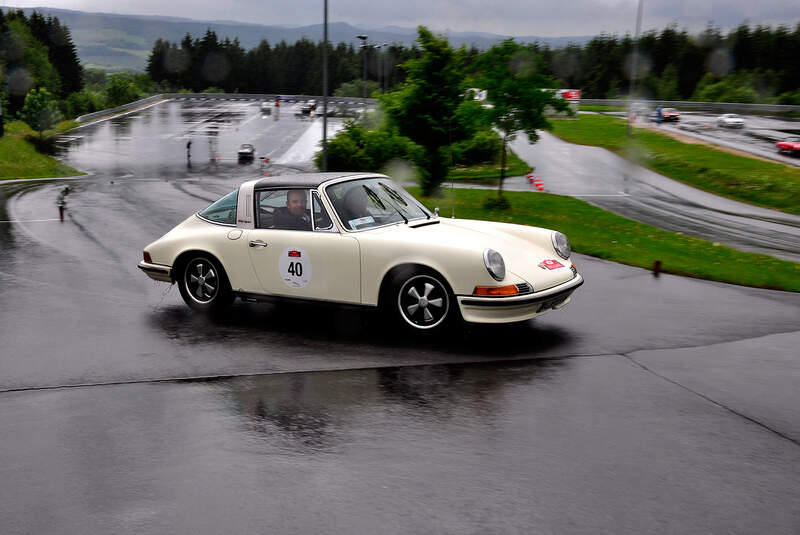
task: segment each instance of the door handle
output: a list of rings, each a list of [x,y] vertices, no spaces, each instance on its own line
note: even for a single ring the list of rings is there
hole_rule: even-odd
[[[257,241],[251,241],[253,240],[249,241],[249,246],[252,247],[267,247],[268,244],[264,242],[259,240]]]

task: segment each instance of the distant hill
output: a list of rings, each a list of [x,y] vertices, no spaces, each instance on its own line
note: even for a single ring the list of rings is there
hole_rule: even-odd
[[[50,15],[58,17],[61,23],[69,27],[80,58],[84,66],[112,71],[144,71],[149,54],[155,41],[160,38],[179,43],[187,32],[194,38],[200,37],[210,28],[221,38],[238,38],[242,46],[249,51],[265,38],[271,45],[284,41],[291,44],[303,38],[321,42],[323,35],[322,24],[295,27],[262,25],[223,21],[202,21],[173,17],[95,13],[42,7],[22,9],[28,15],[35,9],[46,16]],[[345,23],[329,23],[329,40],[335,44],[341,42],[356,43],[355,35],[367,34],[371,42],[401,44],[410,47],[416,36],[416,30],[397,27],[373,28],[358,28]],[[483,49],[511,36],[496,35],[478,32],[448,32],[448,37],[453,46],[470,45]],[[557,37],[515,36],[516,41],[545,43],[554,48],[563,46],[569,43],[586,44],[593,36]],[[17,9],[9,6],[6,10]]]

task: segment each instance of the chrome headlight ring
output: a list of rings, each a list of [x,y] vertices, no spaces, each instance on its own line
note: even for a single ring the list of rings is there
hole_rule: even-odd
[[[551,239],[553,246],[555,250],[559,256],[566,260],[570,258],[571,252],[571,247],[568,238],[563,233],[559,232],[553,232]]]
[[[502,255],[493,249],[486,249],[483,255],[485,266],[490,275],[497,281],[502,281],[505,277],[506,272],[505,265]]]

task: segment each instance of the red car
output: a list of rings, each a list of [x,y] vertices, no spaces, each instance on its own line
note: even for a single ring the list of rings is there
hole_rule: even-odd
[[[776,143],[776,146],[779,153],[786,153],[796,155],[800,155],[800,136],[793,136],[781,141]]]
[[[662,121],[666,122],[671,121],[679,121],[680,117],[680,113],[674,108],[662,108]]]

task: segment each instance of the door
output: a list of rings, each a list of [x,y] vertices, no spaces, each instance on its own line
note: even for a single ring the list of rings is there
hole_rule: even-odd
[[[247,232],[246,241],[251,262],[264,294],[360,304],[361,281],[359,244],[355,238],[340,234],[336,231],[317,229],[318,214],[314,213],[314,223],[308,222],[308,230],[296,230],[284,228],[257,228]],[[281,211],[285,209],[298,210],[299,215],[305,211],[306,204],[297,200],[299,190],[270,190],[256,193],[257,206],[260,214],[257,227],[275,227],[283,218]],[[321,208],[315,201],[312,209],[315,213]]]

